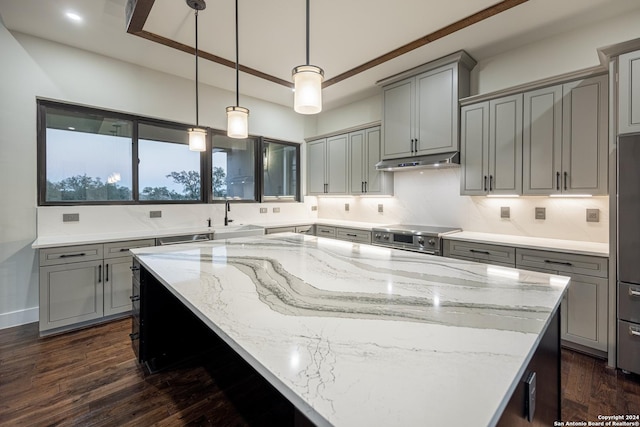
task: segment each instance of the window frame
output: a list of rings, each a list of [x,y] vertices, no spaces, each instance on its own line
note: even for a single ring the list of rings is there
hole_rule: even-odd
[[[260,194],[260,203],[296,203],[301,202],[301,144],[293,142],[285,141],[272,138],[262,137],[260,139],[260,147],[258,164],[260,164],[260,179],[261,183]],[[264,191],[264,160],[263,155],[266,143],[273,143],[288,146],[293,146],[296,150],[296,193],[293,198],[284,198],[280,199],[275,196],[265,196]]]

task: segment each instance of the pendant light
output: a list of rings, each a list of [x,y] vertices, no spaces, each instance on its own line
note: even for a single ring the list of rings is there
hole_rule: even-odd
[[[198,11],[206,9],[206,4],[204,0],[186,0],[187,5],[195,11],[195,65],[196,63],[195,72],[196,98],[196,127],[188,130],[189,142],[189,149],[192,151],[206,151],[206,130],[199,127],[199,117],[198,74]]]
[[[309,64],[309,22],[310,18],[309,11],[309,0],[306,0],[306,64],[294,68],[292,74],[294,85],[294,109],[297,113],[306,114],[315,114],[321,112],[322,108],[322,84],[324,76],[323,70],[319,67]]]
[[[239,106],[239,47],[238,24],[238,0],[235,0],[235,27],[236,49],[236,105],[227,107],[226,109],[227,117],[227,136],[233,138],[244,139],[248,137],[248,121],[249,109]]]

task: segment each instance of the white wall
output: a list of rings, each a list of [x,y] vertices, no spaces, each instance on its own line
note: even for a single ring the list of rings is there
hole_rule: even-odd
[[[166,205],[155,207],[164,211],[163,219],[155,222],[146,221],[150,207],[128,207],[36,208],[36,96],[185,123],[195,122],[193,81],[180,78],[34,37],[9,32],[0,21],[0,49],[5,59],[0,70],[0,178],[4,184],[1,188],[0,225],[0,328],[36,321],[38,317],[38,263],[36,251],[31,249],[31,244],[36,237],[36,215],[41,223],[41,233],[51,235],[63,235],[71,233],[86,233],[100,226],[115,227],[174,227],[202,225],[209,216],[215,224],[220,224],[224,215],[219,206],[192,205],[187,208]],[[243,96],[243,105],[251,110],[250,133],[301,143],[308,124],[289,108]],[[233,103],[234,93],[201,84],[200,91],[201,124],[220,129],[226,128],[225,107]],[[316,199],[309,198],[310,202],[303,204],[281,204],[281,214],[259,214],[258,204],[238,205],[232,212],[238,222],[275,222],[293,218],[315,216],[308,205]],[[81,213],[81,222],[70,227],[61,222],[62,211]]]

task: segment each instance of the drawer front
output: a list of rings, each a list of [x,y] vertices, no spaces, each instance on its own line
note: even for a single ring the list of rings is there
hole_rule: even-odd
[[[608,258],[563,253],[525,249],[517,249],[516,264],[518,268],[525,268],[529,267],[541,269],[555,270],[562,274],[577,274],[604,278],[608,277]]]
[[[73,246],[54,248],[40,249],[40,266],[45,266],[62,264],[98,260],[103,260],[103,244],[96,244],[94,245],[87,245]]]
[[[276,227],[266,228],[265,230],[265,234],[272,234],[290,232],[295,232],[296,230],[297,229],[293,226],[288,226],[284,227]]]
[[[298,233],[303,234],[314,235],[315,233],[314,225],[304,225],[302,226],[296,226],[295,228],[295,232]]]
[[[470,259],[481,262],[494,263],[511,267],[515,267],[515,249],[511,247],[453,240],[448,240],[448,250],[444,256],[461,257],[465,259]]]
[[[104,244],[104,259],[113,258],[126,256],[130,255],[129,253],[129,249],[154,246],[155,242],[155,239],[147,239],[143,240],[139,240],[118,242],[108,243]]]
[[[619,283],[618,292],[618,318],[631,322],[640,323],[640,285],[636,285],[624,283]]]
[[[361,243],[371,243],[371,232],[369,231],[353,229],[337,228],[336,231],[336,238],[338,239],[356,242]]]
[[[316,236],[323,237],[328,237],[335,238],[336,236],[336,228],[334,227],[320,225],[316,225]]]
[[[640,324],[636,324],[620,320],[618,322],[618,349],[617,354],[618,368],[639,374],[640,374]]]

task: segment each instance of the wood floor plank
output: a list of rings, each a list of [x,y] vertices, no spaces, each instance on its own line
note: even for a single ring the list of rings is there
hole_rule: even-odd
[[[42,339],[38,337],[37,323],[0,331],[0,426],[81,426],[85,427],[156,426],[282,426],[293,425],[294,412],[292,406],[248,365],[223,344],[213,353],[199,362],[151,375],[145,372],[137,362],[128,336],[131,326],[131,319],[123,319],[79,331]],[[640,381],[636,375],[627,375],[618,370],[608,369],[604,361],[563,348],[561,364],[562,400],[562,417],[564,421],[596,421],[599,414],[640,414]]]

